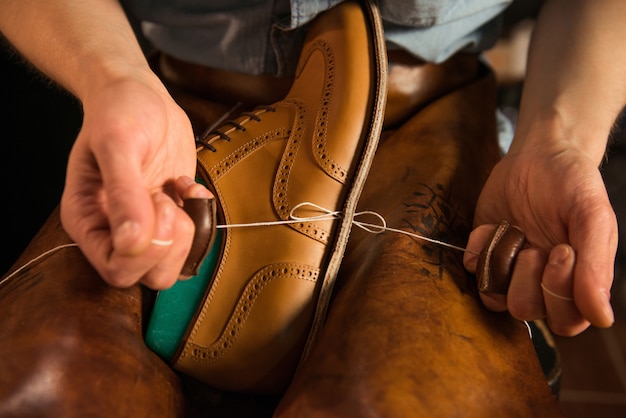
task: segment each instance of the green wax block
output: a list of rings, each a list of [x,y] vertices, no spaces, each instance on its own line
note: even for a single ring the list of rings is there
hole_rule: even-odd
[[[169,360],[174,356],[202,300],[211,279],[220,254],[221,240],[221,231],[218,230],[214,244],[199,270],[199,274],[185,281],[178,281],[173,287],[158,292],[148,324],[144,339],[147,346],[162,358]]]

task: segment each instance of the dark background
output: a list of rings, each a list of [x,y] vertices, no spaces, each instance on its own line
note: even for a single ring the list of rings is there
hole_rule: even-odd
[[[60,200],[64,181],[67,158],[73,142],[80,128],[82,114],[78,102],[69,94],[48,81],[34,70],[3,42],[0,46],[0,100],[2,104],[0,111],[0,139],[1,143],[0,160],[0,236],[2,240],[0,255],[0,276],[4,274],[30,241]]]

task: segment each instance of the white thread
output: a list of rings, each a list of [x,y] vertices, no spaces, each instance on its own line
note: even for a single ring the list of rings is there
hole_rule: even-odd
[[[46,251],[38,256],[27,262],[25,264],[18,268],[13,272],[8,275],[0,281],[0,286],[6,281],[13,277],[23,270],[29,266],[51,254],[65,248],[74,247],[79,246],[75,243],[69,243],[67,244],[63,244]]]
[[[332,211],[311,202],[303,202],[293,207],[290,213],[290,219],[286,220],[258,222],[238,224],[216,225],[216,229],[225,229],[247,227],[256,227],[282,225],[304,222],[312,222],[326,220],[334,220],[342,218],[342,213],[338,211]],[[379,234],[387,231],[393,232],[444,246],[453,249],[470,253],[476,255],[480,254],[462,247],[458,246],[436,239],[394,228],[387,227],[387,223],[383,216],[373,211],[363,211],[355,214],[352,221],[354,225],[370,233]],[[31,260],[10,274],[0,281],[0,285],[17,274],[25,268],[39,260],[63,248],[78,246],[75,242],[54,247]],[[320,215],[304,217],[297,216],[295,212],[306,206],[311,207],[320,211]],[[381,223],[380,225],[359,221],[355,218],[366,215],[370,215],[379,219]],[[174,244],[172,240],[165,241],[163,240],[152,239],[151,242],[156,245],[167,246]],[[544,288],[548,293],[553,294],[548,291]]]
[[[290,213],[290,219],[286,220],[272,221],[257,222],[237,224],[216,225],[216,229],[226,229],[246,227],[254,227],[271,226],[293,224],[303,222],[309,222],[325,220],[333,220],[341,218],[341,212],[328,210],[310,202],[302,202],[293,208]],[[295,215],[295,211],[296,211],[304,206],[311,206],[323,212],[321,215],[306,217],[299,217]]]
[[[152,244],[160,246],[170,246],[172,245],[174,241],[172,240],[166,240],[152,239],[151,242]]]
[[[572,298],[560,295],[550,290],[545,286],[543,282],[541,282],[541,286],[544,291],[550,295],[558,299],[571,302],[575,300]]]
[[[311,202],[302,202],[295,206],[291,211],[289,220],[261,222],[239,224],[217,225],[216,228],[221,229],[225,229],[245,227],[251,227],[268,226],[290,224],[302,222],[311,222],[323,220],[333,220],[341,218],[342,213],[338,211],[332,211]],[[352,224],[368,232],[376,234],[382,233],[387,231],[401,234],[440,245],[457,250],[472,253],[470,254],[479,255],[479,253],[439,240],[417,234],[394,228],[387,227],[386,221],[383,216],[373,211],[364,211],[355,213]],[[318,210],[323,213],[317,216],[303,217],[296,216],[295,212],[305,206],[309,206]],[[376,217],[381,220],[381,225],[357,221],[356,218],[365,215],[371,215]]]
[[[532,341],[533,338],[533,334],[532,329],[529,323],[530,322],[524,321],[522,322],[526,325],[529,336]]]

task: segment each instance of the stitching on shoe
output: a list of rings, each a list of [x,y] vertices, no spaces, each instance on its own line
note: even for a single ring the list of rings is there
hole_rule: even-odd
[[[276,278],[288,278],[303,279],[316,281],[320,273],[319,269],[285,263],[265,267],[250,280],[240,298],[225,328],[216,341],[207,347],[192,343],[197,333],[197,326],[204,321],[205,309],[201,311],[184,348],[180,355],[180,359],[190,357],[198,363],[206,363],[215,361],[224,355],[232,346],[240,334],[256,300],[267,283]],[[280,128],[268,132],[242,145],[210,169],[210,178],[215,182],[244,156],[264,145],[272,139],[282,134],[289,135],[275,177],[273,196],[275,209],[282,219],[288,219],[291,209],[287,196],[289,180],[298,150],[302,142],[307,121],[306,108],[302,102],[296,99],[288,99],[276,105],[282,104],[295,106],[296,116],[291,130]],[[314,124],[312,128],[311,151],[320,167],[328,176],[343,184],[347,176],[347,171],[331,157],[327,142],[330,105],[334,97],[335,71],[335,59],[333,49],[326,41],[317,40],[308,51],[308,57],[301,62],[306,63],[315,52],[321,52],[325,63],[324,82]],[[301,233],[325,245],[329,243],[330,231],[312,222],[301,222],[290,226]],[[221,128],[230,125],[236,130],[245,131],[245,125],[253,121],[260,121],[259,115],[267,111],[274,111],[274,107],[259,107],[252,113],[245,113],[241,115],[248,118],[224,122]],[[199,144],[212,151],[216,151],[213,144],[220,139],[229,141],[231,139],[225,131],[218,130],[209,132],[212,137],[205,139],[201,138]],[[209,293],[207,300],[212,297]]]
[[[327,142],[327,130],[330,111],[329,110],[334,94],[335,76],[335,59],[333,50],[327,41],[321,40],[317,40],[313,44],[309,53],[309,58],[316,51],[320,51],[324,57],[325,65],[325,74],[324,87],[322,91],[322,101],[317,116],[316,123],[313,135],[313,153],[317,161],[329,175],[341,183],[345,182],[348,171],[344,168],[331,157]]]
[[[296,113],[291,134],[286,145],[278,168],[276,173],[273,191],[273,200],[275,209],[281,219],[285,220],[289,219],[292,208],[289,203],[288,196],[289,181],[299,147],[304,140],[304,136],[306,116],[306,109],[304,105],[301,101],[294,99],[283,101],[286,103],[295,106]],[[329,235],[328,230],[315,223],[309,222],[303,222],[295,224],[288,225],[293,229],[327,246],[329,239]]]
[[[264,267],[251,279],[244,289],[226,326],[217,340],[207,348],[190,342],[182,352],[180,358],[190,357],[195,361],[201,363],[209,363],[217,360],[228,352],[239,336],[244,327],[245,323],[251,312],[257,299],[266,285],[277,279],[289,279],[316,282],[320,273],[319,269],[308,266],[289,263],[278,263]],[[195,335],[198,321],[191,334]]]

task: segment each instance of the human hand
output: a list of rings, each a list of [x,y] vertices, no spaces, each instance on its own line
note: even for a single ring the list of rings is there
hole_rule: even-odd
[[[94,91],[83,100],[84,116],[83,125],[69,156],[65,188],[61,202],[61,218],[64,228],[106,282],[116,287],[126,287],[138,282],[155,289],[169,288],[177,279],[190,248],[194,231],[193,223],[180,206],[183,198],[203,198],[212,196],[209,191],[193,181],[196,165],[195,143],[190,123],[183,110],[178,107],[154,75],[150,75],[144,79],[121,80]]]
[[[526,233],[527,245],[517,256],[507,296],[481,292],[482,303],[488,308],[495,311],[507,310],[519,320],[534,320],[546,317],[547,325],[558,335],[570,336],[580,333],[591,324],[600,327],[609,327],[613,322],[613,313],[609,302],[617,243],[617,222],[599,171],[593,161],[580,151],[555,142],[550,149],[523,150],[508,154],[497,164],[486,183],[478,201],[474,223],[477,227],[470,235],[468,249],[475,252],[482,251],[498,222],[503,219],[521,228]],[[464,263],[469,271],[475,274],[478,256],[465,252]]]

